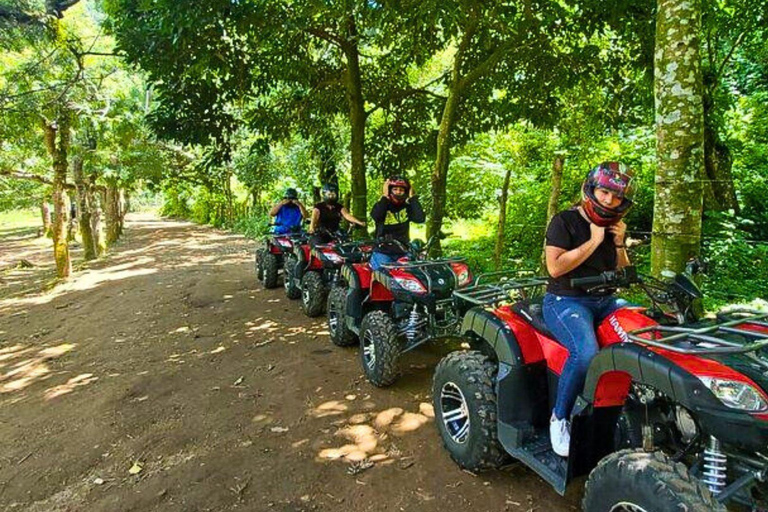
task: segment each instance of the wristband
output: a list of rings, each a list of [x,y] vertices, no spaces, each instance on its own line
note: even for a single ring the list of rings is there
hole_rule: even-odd
[[[617,249],[622,248],[626,248],[626,245],[615,245],[615,246]]]

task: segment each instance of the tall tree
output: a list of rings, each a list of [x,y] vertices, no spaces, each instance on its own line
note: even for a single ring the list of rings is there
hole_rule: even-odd
[[[702,179],[704,175],[704,130],[700,50],[701,0],[659,0],[658,6],[656,36],[655,79],[657,154],[658,167],[656,172],[652,252],[652,273],[659,275],[666,271],[680,272],[689,258],[699,254],[700,247],[703,197],[702,192]]]

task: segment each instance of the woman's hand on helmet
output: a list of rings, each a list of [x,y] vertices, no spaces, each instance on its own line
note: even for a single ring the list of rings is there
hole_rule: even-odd
[[[384,180],[382,194],[384,197],[388,197],[389,195],[389,189],[390,181],[388,178]]]
[[[413,197],[415,194],[415,188],[413,184],[414,183],[411,183],[409,189],[409,198]]]
[[[623,221],[619,221],[618,223],[611,225],[608,229],[610,233],[614,236],[614,241],[615,245],[620,246],[624,245],[626,230],[627,226]]]
[[[590,222],[590,231],[591,235],[590,239],[595,245],[599,245],[604,240],[606,228],[602,226],[598,226],[597,224]]]

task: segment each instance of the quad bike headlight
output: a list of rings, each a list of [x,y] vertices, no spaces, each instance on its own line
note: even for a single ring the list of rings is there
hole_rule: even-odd
[[[337,253],[330,251],[323,253],[325,257],[329,260],[334,263],[339,263],[343,262],[343,261],[342,257],[337,254]]]
[[[424,287],[418,280],[401,277],[394,276],[393,278],[397,285],[409,292],[414,293],[426,293],[427,290]]]
[[[763,394],[748,383],[730,380],[711,377],[698,377],[723,404],[731,408],[748,412],[763,412],[768,410],[768,403]]]
[[[456,277],[457,283],[457,287],[462,287],[468,285],[472,280],[472,276],[468,266],[462,263],[454,263],[450,265]]]
[[[283,247],[288,247],[289,249],[292,245],[292,244],[289,240],[281,239],[277,239],[278,243]]]

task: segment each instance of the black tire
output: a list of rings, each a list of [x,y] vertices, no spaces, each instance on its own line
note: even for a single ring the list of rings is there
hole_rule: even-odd
[[[328,291],[322,279],[322,275],[318,272],[314,271],[308,271],[303,276],[301,282],[302,309],[307,316],[312,317],[320,316],[324,312]]]
[[[375,310],[365,315],[361,323],[360,338],[360,352],[361,362],[365,376],[370,383],[378,387],[385,387],[394,383],[400,375],[398,361],[402,348],[402,341],[398,335],[392,319],[383,311]]]
[[[664,454],[658,451],[649,453],[639,450],[623,450],[605,457],[591,473],[587,481],[582,505],[585,512],[606,512],[628,510],[663,512],[685,510],[692,512],[726,511],[725,507],[716,501],[702,482],[692,476],[683,464],[673,462]]]
[[[453,460],[461,467],[473,471],[480,471],[498,468],[509,460],[509,456],[502,448],[497,437],[497,400],[494,384],[498,367],[490,358],[478,351],[462,351],[450,353],[442,359],[435,370],[432,393],[436,424],[444,445]],[[446,421],[444,413],[456,411],[456,415]]]
[[[283,276],[285,292],[287,297],[292,300],[297,299],[302,296],[300,287],[295,284],[294,274],[296,266],[298,263],[298,259],[292,255],[285,257],[283,271]]]
[[[265,253],[262,259],[262,267],[264,275],[263,283],[265,288],[270,289],[276,288],[278,285],[278,261],[277,256],[271,253]]]
[[[351,346],[357,344],[357,335],[346,326],[346,303],[347,287],[337,285],[332,288],[328,295],[327,308],[327,316],[328,328],[331,340],[336,346],[345,347]]]
[[[262,248],[255,251],[255,268],[256,276],[259,281],[264,281],[263,258],[266,250]]]

